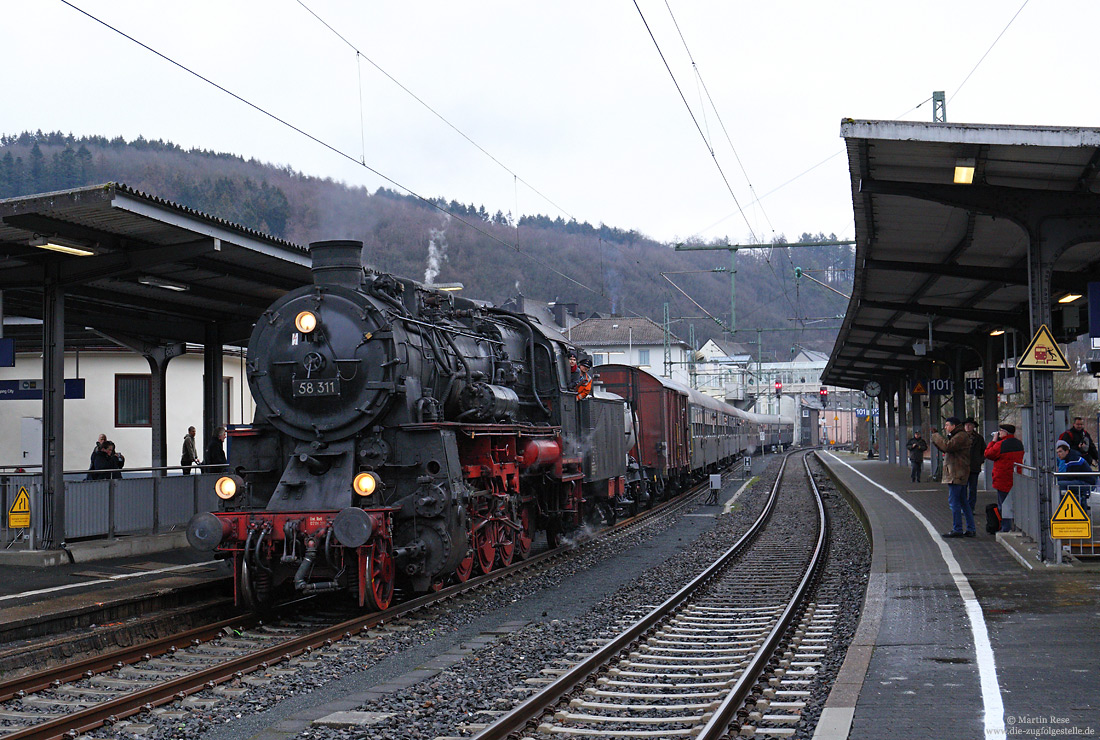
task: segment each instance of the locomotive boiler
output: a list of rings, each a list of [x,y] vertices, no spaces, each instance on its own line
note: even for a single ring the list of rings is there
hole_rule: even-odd
[[[537,532],[544,531],[551,545],[598,507],[623,496],[630,427],[622,398],[601,392],[581,401],[569,386],[568,345],[560,334],[527,315],[496,308],[364,267],[360,241],[329,241],[310,244],[313,283],[280,297],[257,321],[248,344],[248,382],[257,407],[253,425],[230,433],[230,474],[216,483],[222,510],[195,516],[186,532],[192,545],[233,559],[237,600],[255,609],[271,603],[280,592],[346,591],[370,608],[386,609],[397,585],[416,593],[527,557]]]

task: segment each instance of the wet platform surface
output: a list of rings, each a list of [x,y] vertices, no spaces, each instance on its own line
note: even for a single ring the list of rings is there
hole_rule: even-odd
[[[51,615],[60,616],[102,608],[106,605],[142,600],[153,594],[163,594],[173,591],[201,588],[215,582],[224,582],[226,596],[232,597],[231,569],[225,562],[211,560],[210,553],[202,553],[186,548],[133,556],[109,558],[92,562],[72,563],[49,567],[3,565],[3,576],[0,580],[0,633]]]
[[[1023,564],[984,529],[984,507],[995,500],[994,492],[978,491],[978,535],[973,538],[943,539],[940,534],[952,529],[945,485],[932,482],[910,483],[909,468],[839,452],[820,454],[821,459],[861,504],[872,527],[875,555],[863,620],[816,737],[901,738],[1028,736],[1100,737],[1100,564],[1085,563],[1052,568],[1035,561]]]

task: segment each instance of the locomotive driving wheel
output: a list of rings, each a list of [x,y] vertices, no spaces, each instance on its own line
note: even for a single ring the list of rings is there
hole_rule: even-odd
[[[515,545],[516,533],[512,526],[510,521],[502,520],[498,520],[491,523],[495,530],[494,542],[498,559],[502,567],[506,567],[512,563],[515,551]]]
[[[535,518],[531,512],[530,507],[523,505],[520,509],[519,522],[521,529],[515,533],[515,559],[520,560],[526,559],[530,553],[531,548],[535,533],[534,524]]]
[[[395,573],[395,566],[389,542],[379,540],[372,545],[367,556],[365,579],[366,592],[365,606],[380,611],[387,609],[391,603],[394,589]]]
[[[455,580],[459,583],[464,583],[471,577],[473,570],[475,558],[473,550],[468,550],[466,555],[455,570],[454,575]]]
[[[486,574],[492,572],[496,556],[496,524],[490,520],[485,520],[477,528],[472,535],[473,539],[474,559],[481,573]]]

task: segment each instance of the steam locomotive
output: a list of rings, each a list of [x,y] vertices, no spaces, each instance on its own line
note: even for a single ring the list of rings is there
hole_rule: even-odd
[[[612,521],[620,514],[664,497],[763,443],[788,446],[793,424],[778,417],[755,417],[695,391],[629,366],[600,366],[603,385],[582,401],[574,389],[568,357],[573,349],[560,333],[530,317],[363,267],[361,241],[329,241],[310,244],[313,282],[280,298],[257,320],[248,345],[248,382],[257,407],[252,425],[231,431],[232,472],[216,482],[221,511],[195,515],[186,532],[191,546],[233,559],[236,601],[249,609],[263,609],[285,592],[304,594],[331,591],[350,593],[363,608],[387,609],[397,587],[415,594],[526,558],[538,533],[552,546],[585,522]]]
[[[330,241],[311,244],[313,284],[294,290],[276,301],[257,321],[248,345],[248,380],[257,408],[253,425],[231,436],[232,473],[215,484],[222,511],[195,515],[186,532],[191,546],[233,558],[237,601],[254,610],[272,602],[280,589],[291,587],[300,594],[344,590],[372,609],[388,608],[396,585],[422,593],[452,578],[461,581],[528,556],[537,533],[543,530],[550,545],[626,493],[627,452],[634,443],[629,411],[622,398],[599,391],[580,402],[570,387],[569,346],[560,333],[537,320],[363,267],[360,241]]]

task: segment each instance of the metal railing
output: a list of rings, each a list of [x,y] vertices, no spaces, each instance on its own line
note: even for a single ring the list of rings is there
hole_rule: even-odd
[[[1002,514],[1013,518],[1013,527],[1037,542],[1044,532],[1049,532],[1049,523],[1042,520],[1040,513],[1040,471],[1035,467],[1018,463],[1014,465],[1013,485]],[[1080,555],[1100,555],[1100,524],[1089,508],[1089,494],[1094,485],[1074,485],[1061,483],[1065,480],[1100,479],[1100,472],[1085,471],[1064,473],[1050,472],[1051,477],[1049,510],[1052,515],[1056,512],[1066,490],[1073,490],[1082,508],[1089,512],[1092,523],[1092,535],[1089,539],[1073,540],[1052,540],[1054,547],[1053,560],[1058,563],[1062,562],[1063,546],[1067,546],[1072,553]]]
[[[89,471],[64,471],[65,527],[67,540],[105,538],[113,538],[120,535],[148,535],[182,529],[195,513],[217,510],[218,501],[213,486],[224,466],[207,466],[206,472],[196,470],[195,474],[183,475],[181,466],[167,466],[103,472],[119,472],[121,477],[102,480],[87,480]],[[0,505],[3,516],[0,522],[0,548],[34,549],[42,539],[44,502],[41,473],[0,473]],[[23,490],[30,500],[30,527],[10,529],[8,513]]]

